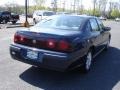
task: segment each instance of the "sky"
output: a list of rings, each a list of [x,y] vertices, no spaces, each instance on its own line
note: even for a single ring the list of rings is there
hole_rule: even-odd
[[[0,0],[0,7],[2,4],[2,6],[7,3],[14,3],[12,2],[17,3],[21,5],[24,5],[25,1],[26,0]],[[91,5],[91,0],[83,0],[83,3],[86,8],[87,8],[91,7],[92,3]],[[50,8],[51,4],[51,0],[46,0],[46,5],[44,6],[49,6]],[[71,3],[69,2],[74,0],[66,0],[67,2],[66,7],[69,3],[69,7]],[[34,4],[33,0],[29,0],[29,4],[32,5]],[[60,1],[64,1],[62,0],[57,0]],[[61,5],[61,7],[62,7],[62,6]]]
[[[17,3],[21,5],[24,5],[25,1],[26,0],[0,0],[0,5],[3,5],[7,3],[14,3],[12,2]],[[29,0],[32,5],[33,0]]]
[[[14,3],[12,2],[19,4],[20,5],[24,5],[25,1],[26,0],[0,0],[0,6],[5,4],[8,3]],[[93,4],[92,6],[92,0],[81,0],[84,2],[82,2],[84,6],[85,9],[92,8]],[[44,5],[50,7],[51,5],[51,0],[46,0],[45,4],[47,5]],[[67,5],[70,9],[69,5],[70,7],[71,3],[70,2],[74,0],[64,0],[67,1],[66,7]],[[33,0],[29,0],[29,4],[32,5],[34,4]],[[113,1],[116,2],[120,0],[108,0],[111,1]],[[65,1],[63,0],[57,0],[60,1]],[[61,7],[62,7],[62,6],[61,5]]]

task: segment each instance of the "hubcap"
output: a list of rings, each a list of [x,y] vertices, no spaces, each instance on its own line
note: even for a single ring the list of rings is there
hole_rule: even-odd
[[[90,51],[87,55],[86,65],[86,69],[89,70],[91,65],[92,57],[92,55]]]

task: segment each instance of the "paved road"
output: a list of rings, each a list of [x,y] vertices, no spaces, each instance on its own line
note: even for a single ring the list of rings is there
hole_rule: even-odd
[[[52,71],[51,71],[40,69],[33,67],[30,65],[19,62],[12,59],[11,58],[9,54],[9,45],[12,41],[12,39],[13,35],[16,30],[16,29],[20,29],[22,28],[14,28],[4,29],[0,29],[0,90],[38,90],[42,89],[49,90],[120,90],[120,22],[115,23],[117,22],[108,21],[110,22],[105,22],[105,24],[112,27],[111,34],[112,32],[112,38],[111,45],[110,49],[106,52],[104,52],[96,58],[91,71],[87,74],[83,74],[80,72],[74,71],[63,73]]]

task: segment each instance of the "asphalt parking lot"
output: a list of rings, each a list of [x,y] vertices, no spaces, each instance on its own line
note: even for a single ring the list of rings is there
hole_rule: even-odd
[[[0,29],[11,28],[23,27],[23,23],[25,23],[25,17],[24,16],[20,16],[20,19],[15,23],[17,24],[11,24],[13,23],[9,22],[6,24],[0,24]],[[33,19],[31,18],[26,19],[28,20],[30,26],[34,25],[33,24]]]
[[[96,57],[91,70],[88,74],[84,74],[78,71],[74,70],[75,71],[65,72],[66,73],[52,71],[41,69],[34,67],[33,67],[30,65],[19,62],[12,59],[9,54],[9,46],[13,39],[14,32],[19,29],[22,29],[23,27],[8,28],[2,27],[4,28],[0,29],[0,90],[45,90],[120,90],[120,22],[108,21],[104,21],[105,25],[109,26],[113,29],[111,31],[112,37],[110,47],[108,51],[107,52],[103,52],[98,56]]]

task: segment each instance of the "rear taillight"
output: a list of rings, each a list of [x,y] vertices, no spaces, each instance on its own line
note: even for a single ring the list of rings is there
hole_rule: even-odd
[[[57,41],[53,39],[48,39],[46,42],[46,47],[53,50],[62,51],[70,51],[71,50],[70,45],[67,41],[63,40]]]
[[[20,40],[20,36],[16,34],[14,36],[14,42],[18,42]]]
[[[58,47],[57,48],[62,51],[68,51],[70,48],[70,44],[68,42],[61,40],[63,41],[59,41],[58,43]]]
[[[26,41],[26,38],[24,36],[17,34],[15,34],[14,37],[14,42],[17,43],[22,43]]]

